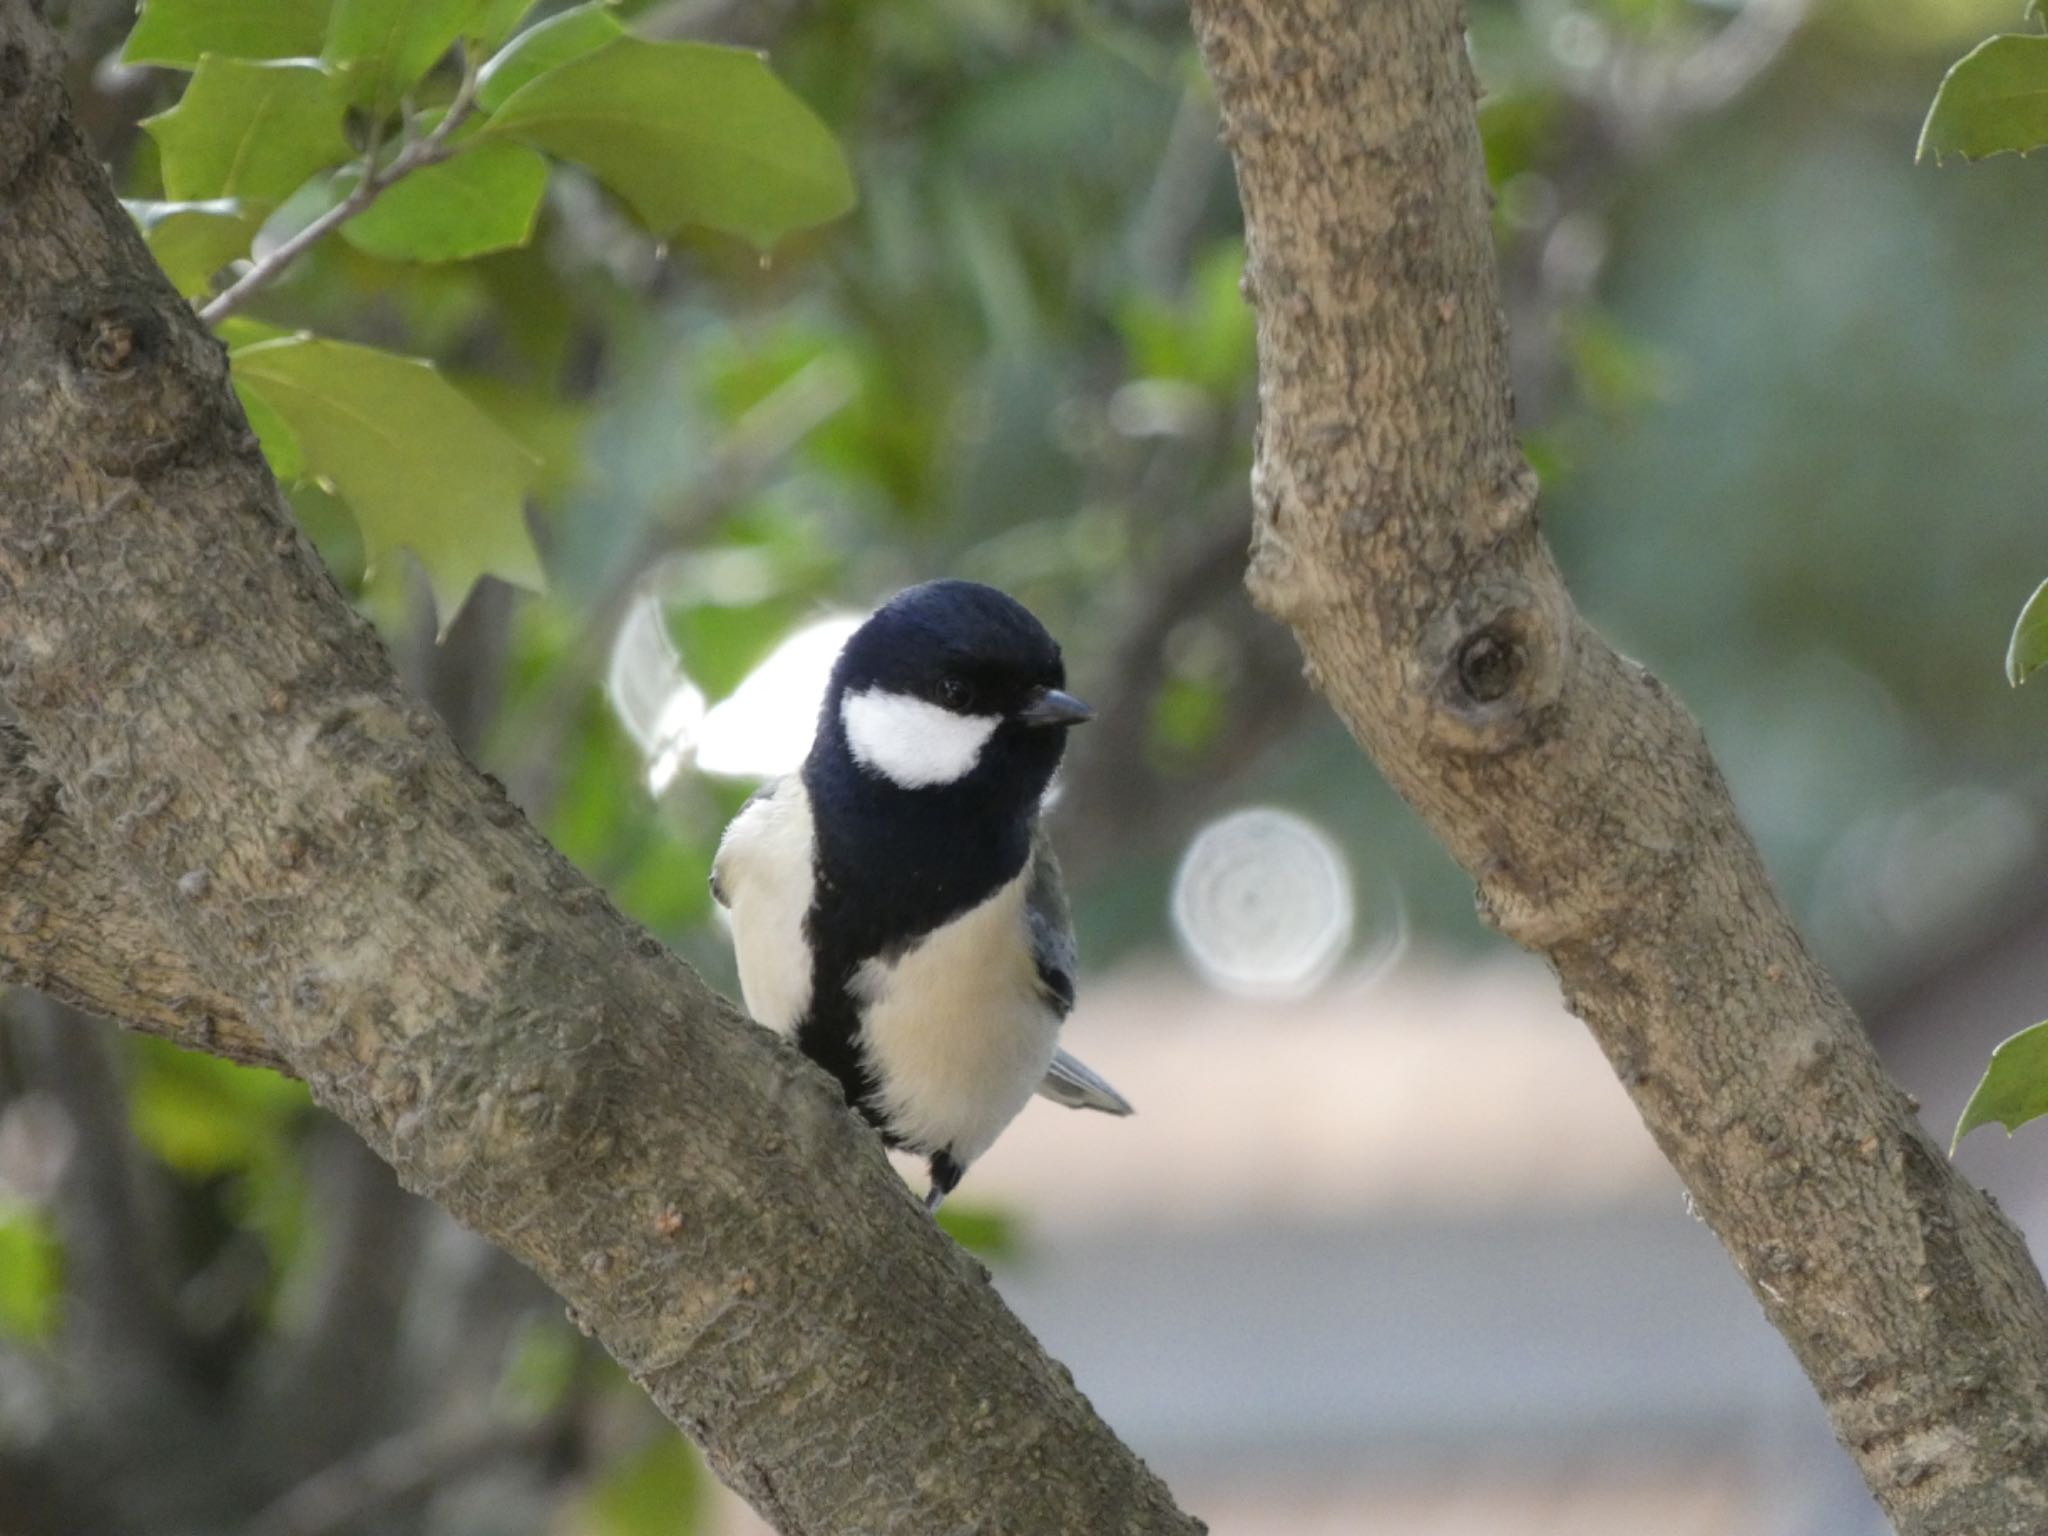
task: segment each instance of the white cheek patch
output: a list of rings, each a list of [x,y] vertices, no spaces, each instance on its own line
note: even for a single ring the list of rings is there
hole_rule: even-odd
[[[998,716],[963,716],[913,696],[870,689],[843,697],[840,714],[855,761],[901,788],[913,789],[955,783],[974,769],[982,750],[1001,722]]]

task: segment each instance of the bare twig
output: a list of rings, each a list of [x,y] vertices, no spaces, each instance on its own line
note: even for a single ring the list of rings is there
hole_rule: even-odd
[[[365,172],[346,198],[270,251],[231,285],[202,308],[199,318],[213,326],[240,310],[271,285],[309,248],[369,207],[393,185],[415,171],[445,161],[457,153],[452,137],[477,109],[478,61],[465,55],[462,80],[443,118],[425,135],[409,139],[388,164],[380,168],[375,164],[378,146],[374,138],[364,155]]]
[[[489,1422],[452,1428],[442,1427],[398,1434],[337,1461],[287,1492],[255,1517],[244,1536],[327,1536],[373,1514],[479,1472],[508,1457],[539,1452],[558,1431],[552,1418],[530,1423]]]

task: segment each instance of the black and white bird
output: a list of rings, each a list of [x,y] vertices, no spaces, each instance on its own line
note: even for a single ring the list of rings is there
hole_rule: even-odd
[[[847,641],[832,670],[812,748],[800,771],[763,785],[726,830],[713,868],[712,893],[729,910],[743,997],[755,1020],[786,1035],[841,1083],[848,1101],[895,1146],[928,1158],[933,1210],[1033,1095],[1124,1116],[1131,1106],[1101,1078],[1057,1047],[1058,1028],[1074,1004],[1075,945],[1058,867],[1040,822],[1040,805],[1063,754],[1067,729],[1091,718],[1090,708],[1066,692],[1062,653],[1035,616],[999,590],[947,579],[909,588],[888,601]]]

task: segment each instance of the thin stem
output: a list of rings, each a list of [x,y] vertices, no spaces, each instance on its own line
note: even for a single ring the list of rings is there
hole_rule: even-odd
[[[274,283],[295,260],[316,243],[373,204],[384,191],[414,171],[447,160],[455,153],[451,137],[477,109],[478,68],[475,60],[465,57],[462,81],[445,115],[426,135],[410,139],[388,165],[378,168],[375,163],[377,147],[374,140],[366,153],[364,174],[346,198],[274,248],[200,311],[201,320],[212,326],[245,307],[251,300]]]

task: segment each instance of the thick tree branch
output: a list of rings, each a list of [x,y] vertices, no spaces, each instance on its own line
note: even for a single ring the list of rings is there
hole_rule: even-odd
[[[577,875],[461,757],[427,710],[400,689],[372,632],[344,601],[290,520],[232,395],[222,349],[162,279],[63,108],[55,46],[27,0],[0,2],[0,687],[74,821],[168,934],[402,1178],[535,1268],[748,1498],[785,1532],[1196,1531],[999,1301],[976,1264],[939,1235],[818,1071],[737,1014]]]
[[[105,863],[64,809],[62,787],[34,763],[32,744],[0,703],[0,983],[26,984],[75,1007],[114,1019],[124,1025],[246,1063],[289,1070],[262,1030],[244,1017],[240,1006],[201,978],[115,868]]]
[[[1793,931],[1691,718],[1652,677],[1608,648],[1573,609],[1536,527],[1536,488],[1514,438],[1471,72],[1454,0],[1195,0],[1196,25],[1235,157],[1248,226],[1247,292],[1258,309],[1263,415],[1255,476],[1254,596],[1297,631],[1313,678],[1386,773],[1476,878],[1488,920],[1550,961],[1704,1215],[1803,1364],[1874,1493],[1901,1530],[1916,1536],[2048,1529],[2048,1298],[2018,1234],[1927,1138],[1840,995]]]

